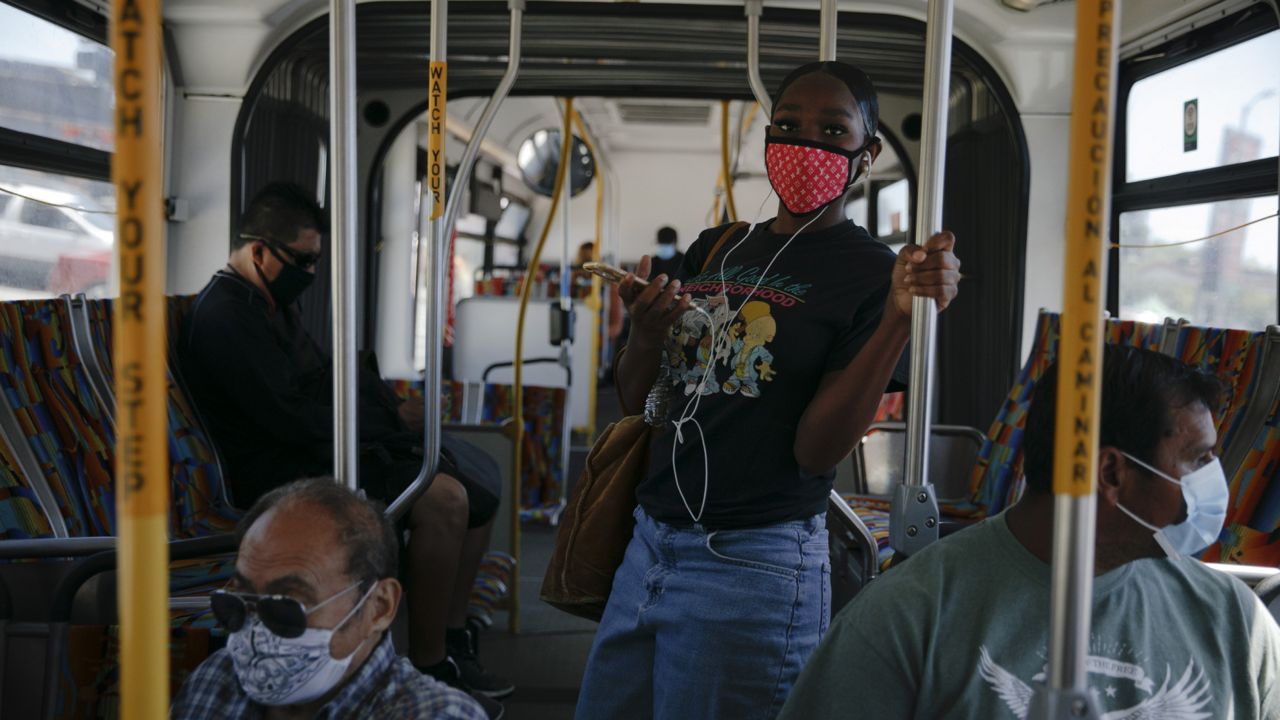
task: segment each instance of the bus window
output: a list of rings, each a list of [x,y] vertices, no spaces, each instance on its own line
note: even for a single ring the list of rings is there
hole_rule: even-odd
[[[1148,250],[1124,248],[1120,252],[1120,318],[1159,323],[1166,317],[1183,317],[1198,325],[1258,329],[1276,321],[1277,298],[1277,222],[1275,217],[1204,242]],[[1129,212],[1120,215],[1119,243],[1128,246],[1170,244],[1217,233],[1277,212],[1277,197],[1267,196]]]
[[[1111,254],[1109,310],[1123,318],[1157,323],[1167,317],[1184,318],[1197,325],[1257,330],[1280,320],[1280,236],[1276,219],[1277,154],[1280,147],[1280,76],[1275,71],[1275,58],[1280,56],[1280,30],[1271,9],[1259,4],[1122,61],[1118,97],[1116,167],[1110,238],[1120,245]]]
[[[1275,131],[1280,121],[1280,76],[1275,67],[1280,54],[1280,30],[1276,30],[1138,81],[1133,85],[1127,104],[1126,181],[1133,182],[1276,156],[1280,139]]]
[[[114,145],[111,111],[114,98],[111,76],[114,56],[108,47],[11,6],[0,3],[0,127],[110,152]]]

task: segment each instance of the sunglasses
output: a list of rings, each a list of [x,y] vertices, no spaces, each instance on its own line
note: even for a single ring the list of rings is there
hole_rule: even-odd
[[[307,630],[307,616],[323,607],[337,598],[359,587],[361,583],[356,583],[310,608],[306,608],[300,601],[283,595],[258,595],[234,592],[223,589],[215,590],[210,597],[210,606],[217,622],[229,632],[236,632],[243,628],[250,612],[254,613],[268,630],[280,637],[288,639],[300,637]]]
[[[262,241],[264,245],[280,262],[293,265],[305,270],[311,270],[320,260],[320,253],[300,252],[286,245],[262,236],[246,234],[240,236],[245,239]],[[281,253],[289,257],[282,257]]]

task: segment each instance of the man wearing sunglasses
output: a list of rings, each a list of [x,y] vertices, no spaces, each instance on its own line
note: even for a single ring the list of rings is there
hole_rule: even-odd
[[[170,715],[177,720],[201,720],[219,718],[373,718],[439,718],[447,720],[484,720],[486,714],[472,698],[418,672],[407,659],[397,657],[388,629],[395,617],[403,590],[395,577],[398,547],[394,530],[377,503],[369,501],[327,477],[294,482],[261,497],[240,523],[236,570],[228,586],[212,595],[211,606],[218,623],[229,633],[227,647],[214,653],[194,671],[177,696]]]
[[[302,296],[314,279],[327,219],[313,197],[295,184],[268,185],[248,205],[225,268],[217,272],[198,296],[184,322],[178,350],[181,371],[221,453],[234,502],[242,508],[287,480],[333,473],[332,359],[307,333],[297,300],[324,302],[324,298]],[[501,479],[496,464],[479,450],[446,435],[438,475],[409,512],[406,575],[411,640],[408,656],[423,670],[463,688],[498,699],[513,691],[512,683],[487,671],[476,658],[476,629],[467,627],[467,600],[485,550],[499,502]],[[422,403],[402,403],[382,379],[372,353],[360,356],[358,415],[361,487],[369,496],[390,504],[416,477],[422,465]]]

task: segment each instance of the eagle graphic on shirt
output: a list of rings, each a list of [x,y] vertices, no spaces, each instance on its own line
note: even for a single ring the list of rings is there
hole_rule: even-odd
[[[1154,682],[1140,666],[1091,654],[1086,662],[1090,675],[1103,675],[1111,679],[1132,682],[1146,697],[1135,706],[1102,712],[1101,720],[1208,720],[1212,714],[1207,709],[1213,699],[1209,681],[1192,659],[1175,681],[1175,672],[1166,664],[1163,684],[1157,689]],[[980,675],[1004,702],[1014,717],[1023,720],[1027,717],[1034,690],[1032,686],[995,662],[983,645],[980,649],[979,665]],[[1108,698],[1116,697],[1116,688],[1112,686],[1103,691],[1090,689],[1100,710],[1106,706]],[[1032,680],[1043,683],[1046,676],[1042,672]]]

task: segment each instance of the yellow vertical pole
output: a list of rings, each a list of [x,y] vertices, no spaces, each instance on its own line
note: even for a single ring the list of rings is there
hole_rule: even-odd
[[[599,276],[592,275],[590,296],[585,304],[597,316],[592,335],[592,357],[588,387],[588,416],[587,439],[589,445],[594,442],[597,424],[597,377],[603,340],[601,329],[602,322],[607,329],[609,318],[602,312],[605,306],[602,298],[603,282]],[[602,254],[605,177],[602,158],[593,142],[580,114],[575,114],[574,123],[588,149],[596,160],[597,170],[595,179],[596,187],[595,222],[592,261],[599,262]]]
[[[1102,321],[1111,162],[1118,0],[1078,0],[1072,102],[1064,273],[1064,301],[1059,352],[1053,483],[1055,498],[1047,684],[1039,687],[1031,700],[1028,717],[1038,720],[1100,717],[1087,684],[1091,632],[1096,520],[1096,474],[1098,453],[1103,336]]]
[[[729,100],[721,100],[721,178],[723,185],[727,210],[730,222],[736,222],[738,218],[732,187],[733,183],[730,161],[729,134],[729,126],[730,104]],[[717,216],[716,222],[720,221]]]
[[[1105,290],[1105,247],[1109,219],[1112,110],[1115,51],[1113,40],[1114,6],[1112,0],[1081,0],[1077,7],[1077,29],[1071,122],[1063,306],[1057,403],[1054,493],[1078,497],[1091,496],[1095,493],[1098,432],[1097,418],[1100,406],[1103,294]]]
[[[521,530],[519,504],[522,498],[523,449],[525,440],[524,419],[523,362],[524,328],[534,280],[565,187],[573,136],[574,97],[566,97],[558,167],[556,173],[548,216],[529,262],[521,287],[513,360],[513,411],[515,430],[515,452],[512,483],[512,535],[513,555],[520,558]],[[514,582],[511,591],[512,605],[510,631],[519,634],[521,625],[519,615],[519,584]],[[569,422],[567,407],[564,422]]]
[[[159,0],[113,0],[110,32],[114,51],[116,146],[111,169],[117,192],[117,236],[120,297],[115,306],[114,335],[118,430],[116,478],[119,531],[119,604],[121,632],[121,717],[142,720],[166,718],[169,699],[167,510],[169,505],[167,422],[164,226],[162,187],[161,60],[161,9]]]

